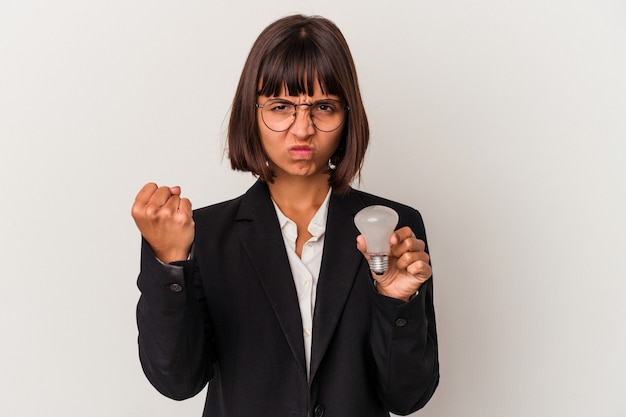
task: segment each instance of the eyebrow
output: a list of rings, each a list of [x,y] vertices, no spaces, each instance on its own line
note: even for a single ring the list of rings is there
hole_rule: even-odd
[[[296,99],[300,96],[285,96],[287,97],[279,96],[259,96],[262,97],[267,97],[268,100],[277,100],[286,101],[290,102],[295,103],[295,101],[291,99],[296,98]],[[331,95],[313,100],[312,102],[315,102],[328,100],[332,100],[340,102],[342,101],[339,97],[335,95]],[[306,96],[309,97],[310,99],[310,96]]]

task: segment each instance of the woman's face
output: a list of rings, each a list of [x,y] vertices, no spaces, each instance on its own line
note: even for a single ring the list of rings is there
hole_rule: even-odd
[[[333,131],[326,132],[316,129],[311,118],[311,106],[297,106],[295,122],[286,130],[279,132],[270,129],[263,120],[261,111],[272,111],[267,106],[265,110],[257,108],[257,117],[263,149],[269,160],[269,164],[277,179],[294,176],[307,177],[326,176],[328,172],[328,161],[339,145],[343,129],[343,124]],[[258,96],[257,103],[262,106],[270,99],[282,99],[296,104],[308,104],[329,99],[341,102],[338,96],[322,94],[319,84],[315,83],[315,88],[312,96],[304,95],[288,96],[284,88],[277,97]]]

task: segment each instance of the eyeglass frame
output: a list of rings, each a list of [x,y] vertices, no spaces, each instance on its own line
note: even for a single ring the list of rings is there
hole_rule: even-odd
[[[305,106],[309,107],[309,117],[315,129],[321,132],[333,132],[343,125],[346,119],[347,113],[351,108],[347,105],[342,106],[345,111],[342,120],[337,127],[331,130],[323,130],[318,127],[317,126],[312,116],[311,109],[315,104],[332,101],[342,104],[340,100],[332,99],[324,99],[318,100],[312,103],[296,103],[283,99],[270,98],[262,104],[255,103],[255,107],[261,109],[261,118],[266,127],[275,132],[284,132],[290,129],[294,125],[297,118],[297,108],[300,107]],[[284,102],[282,103],[293,105],[295,109],[293,116],[293,120],[289,126],[282,130],[277,130],[273,129],[268,125],[263,116],[263,109],[270,101],[277,102]]]

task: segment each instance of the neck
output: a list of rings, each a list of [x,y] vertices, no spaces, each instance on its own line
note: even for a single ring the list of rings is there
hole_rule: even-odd
[[[268,183],[270,194],[272,198],[283,212],[286,215],[297,213],[315,212],[322,204],[330,188],[327,176],[320,176],[320,179],[289,178],[291,179],[275,178],[275,183]]]

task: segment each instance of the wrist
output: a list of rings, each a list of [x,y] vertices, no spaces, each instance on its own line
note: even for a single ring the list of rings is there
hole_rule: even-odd
[[[189,250],[185,251],[178,251],[166,252],[154,251],[155,255],[162,263],[167,264],[189,260],[190,256],[190,251]]]
[[[416,293],[412,293],[407,295],[401,294],[396,291],[391,291],[386,287],[378,283],[378,281],[374,280],[374,287],[377,292],[381,295],[391,298],[397,299],[404,302],[409,302],[412,297],[416,295]]]

